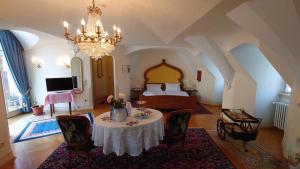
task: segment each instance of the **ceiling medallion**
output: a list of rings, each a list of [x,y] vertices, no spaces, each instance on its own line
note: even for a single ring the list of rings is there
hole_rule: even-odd
[[[113,26],[114,36],[110,37],[109,36],[108,32],[104,31],[104,29],[100,18],[102,13],[101,9],[99,7],[95,6],[95,1],[93,0],[92,2],[92,6],[88,6],[88,17],[87,24],[86,24],[84,19],[81,20],[81,28],[77,29],[77,33],[78,34],[73,37],[71,37],[69,30],[69,26],[68,22],[64,21],[63,24],[65,29],[64,33],[64,37],[68,40],[72,42],[83,52],[94,59],[97,59],[102,57],[103,56],[110,55],[113,50],[115,49],[116,45],[120,42],[122,38],[121,33],[121,29],[115,25]]]

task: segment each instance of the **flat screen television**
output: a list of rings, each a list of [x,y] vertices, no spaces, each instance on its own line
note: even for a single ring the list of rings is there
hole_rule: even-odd
[[[73,82],[74,78],[70,77],[63,77],[61,78],[46,78],[46,84],[47,90],[48,92],[53,91],[60,91],[71,90],[75,87],[73,87]]]

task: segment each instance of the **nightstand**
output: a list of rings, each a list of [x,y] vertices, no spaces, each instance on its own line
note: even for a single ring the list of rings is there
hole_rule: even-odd
[[[138,100],[139,99],[139,95],[142,94],[143,90],[143,88],[132,88],[131,91],[131,100]]]
[[[198,91],[196,89],[192,88],[185,88],[184,90],[187,92],[189,96],[196,96],[196,95]]]

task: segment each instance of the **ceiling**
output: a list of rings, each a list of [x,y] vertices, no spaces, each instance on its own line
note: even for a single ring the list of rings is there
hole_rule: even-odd
[[[226,13],[247,0],[155,0],[96,0],[96,4],[102,8],[103,15],[102,21],[107,32],[112,32],[113,23],[121,26],[124,37],[122,45],[170,45],[185,46],[184,38],[188,36],[195,36],[201,34],[219,34],[237,29],[237,26],[226,17]],[[70,28],[74,34],[82,17],[86,17],[86,7],[91,4],[91,0],[28,0],[2,0],[0,3],[1,8],[0,13],[0,21],[2,21],[43,32],[59,37],[63,37],[63,32],[62,21],[67,20],[70,24]]]

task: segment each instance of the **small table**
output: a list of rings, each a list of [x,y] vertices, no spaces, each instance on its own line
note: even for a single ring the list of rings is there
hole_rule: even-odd
[[[159,140],[163,140],[164,134],[164,130],[163,117],[161,112],[157,110],[151,109],[144,110],[151,112],[149,119],[137,120],[133,115],[139,112],[141,112],[136,109],[132,109],[132,112],[125,122],[117,122],[109,120],[110,111],[96,117],[93,126],[92,138],[95,146],[103,146],[103,154],[109,154],[115,152],[119,156],[124,155],[122,154],[127,153],[132,156],[138,156],[143,150],[143,149],[147,150],[155,146],[159,146]],[[132,126],[129,124],[133,122]],[[136,120],[138,123],[134,123]]]
[[[74,96],[72,92],[71,91],[69,92],[49,92],[45,98],[45,105],[46,107],[49,103],[50,104],[50,108],[51,116],[51,118],[54,113],[55,115],[55,109],[54,104],[57,103],[64,103],[68,102],[69,104],[69,111],[70,115],[72,115],[71,102],[75,101],[74,100]]]

